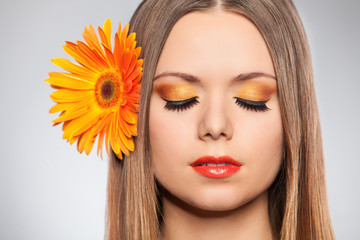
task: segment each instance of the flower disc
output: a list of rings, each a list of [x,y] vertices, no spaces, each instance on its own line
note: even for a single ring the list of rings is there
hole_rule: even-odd
[[[95,88],[96,99],[98,103],[100,106],[105,108],[110,107],[116,104],[118,101],[121,95],[121,77],[114,73],[106,73],[102,75],[101,75],[97,81]]]

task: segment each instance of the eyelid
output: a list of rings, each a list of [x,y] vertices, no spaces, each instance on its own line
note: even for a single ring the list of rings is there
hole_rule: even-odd
[[[244,82],[244,83],[240,85],[239,89],[237,91],[237,96],[243,99],[247,99],[253,101],[263,101],[270,98],[271,95],[275,92],[276,92],[277,88],[276,82],[274,83],[267,81],[265,82],[261,81],[250,81],[248,82]]]
[[[244,102],[251,104],[263,104],[267,103],[270,99],[260,101],[256,101],[245,99],[238,97],[234,97],[234,99],[243,101]]]
[[[170,100],[163,97],[161,97],[164,101],[174,103],[178,103],[185,102],[195,99],[199,98],[196,96],[195,97],[187,98],[188,99],[176,100]]]
[[[188,84],[179,84],[161,83],[163,84],[159,84],[155,85],[154,89],[160,96],[161,97],[168,100],[169,101],[179,101],[188,99],[197,96],[198,94],[195,88],[192,86]]]

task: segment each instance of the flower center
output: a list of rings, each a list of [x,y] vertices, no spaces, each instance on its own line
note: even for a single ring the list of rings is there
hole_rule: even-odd
[[[105,73],[101,75],[97,81],[95,88],[95,93],[97,101],[101,107],[110,107],[116,104],[118,101],[121,95],[121,88],[122,90],[121,81],[121,76],[115,73],[109,72],[111,73]]]

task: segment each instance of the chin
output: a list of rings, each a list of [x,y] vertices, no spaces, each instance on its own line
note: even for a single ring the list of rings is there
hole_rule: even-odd
[[[213,202],[215,201],[207,202],[197,202],[194,204],[193,205],[194,207],[199,209],[200,210],[215,212],[219,212],[230,211],[242,206],[244,204],[242,203],[241,203],[233,201],[229,201],[225,200],[226,201],[219,201]]]
[[[253,199],[243,196],[239,192],[219,191],[209,191],[211,192],[206,192],[202,194],[199,194],[190,200],[192,201],[188,203],[197,208],[208,211],[230,211],[239,208],[247,203]]]
[[[192,212],[197,212],[200,214],[206,214],[206,212],[225,212],[234,210],[245,205],[257,197],[257,194],[251,194],[244,192],[239,191],[237,187],[227,187],[221,186],[216,187],[212,186],[213,187],[203,187],[199,189],[192,189],[192,191],[176,191],[172,193],[166,191],[166,198],[172,202],[173,204],[177,205],[181,208],[186,209]]]

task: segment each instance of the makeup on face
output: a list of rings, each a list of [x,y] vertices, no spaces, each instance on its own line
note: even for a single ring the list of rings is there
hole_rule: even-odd
[[[269,100],[272,94],[276,92],[277,88],[277,85],[275,80],[266,80],[255,79],[251,80],[246,80],[240,83],[238,89],[236,93],[236,97],[237,97],[251,101],[265,101]]]
[[[276,80],[268,77],[258,77],[260,78],[248,79],[234,82],[234,95],[235,103],[244,109],[262,112],[265,111],[270,110],[266,105],[266,103],[277,90]],[[154,91],[166,102],[165,109],[170,110],[183,111],[199,103],[198,98],[198,93],[195,84],[191,82],[180,83],[176,81],[168,80],[162,81],[154,83]]]
[[[204,176],[210,178],[226,178],[231,176],[236,173],[240,169],[242,165],[237,161],[228,156],[215,157],[211,156],[203,156],[192,163],[191,166],[195,171]]]
[[[167,82],[165,83],[154,84],[154,91],[158,93],[161,98],[171,101],[181,101],[192,98],[197,96],[197,92],[195,88],[190,84],[185,83],[181,84]]]

